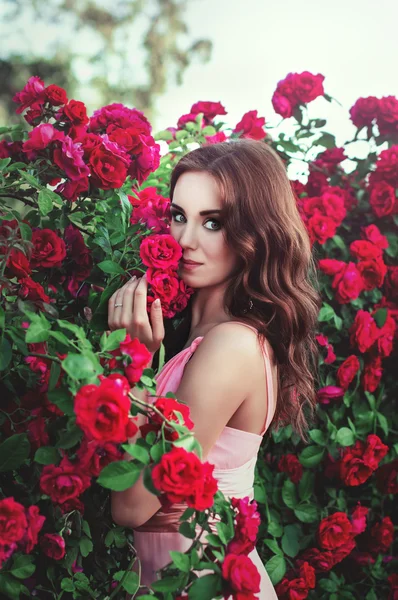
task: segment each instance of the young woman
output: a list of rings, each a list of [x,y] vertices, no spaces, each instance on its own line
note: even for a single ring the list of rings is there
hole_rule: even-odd
[[[198,148],[182,158],[173,171],[170,191],[172,220],[171,234],[181,245],[183,253],[179,272],[184,282],[195,290],[188,308],[186,337],[181,342],[177,353],[164,366],[157,379],[157,394],[173,391],[179,400],[189,405],[195,434],[203,449],[203,458],[215,465],[214,475],[222,492],[229,497],[253,496],[254,471],[259,447],[270,427],[290,423],[303,437],[306,427],[306,406],[311,410],[315,404],[316,392],[317,348],[314,339],[321,301],[316,286],[315,267],[308,235],[299,213],[283,163],[267,144],[250,140],[238,140]],[[128,490],[112,493],[112,514],[116,523],[134,528],[135,547],[141,563],[143,585],[148,585],[156,579],[156,571],[170,561],[169,550],[185,551],[192,542],[178,533],[178,519],[186,507],[174,505],[164,512],[158,498],[147,491],[141,479]],[[114,294],[109,303],[109,325],[111,329],[126,327],[131,336],[137,337],[154,353],[165,336],[161,308],[153,304],[149,320],[146,311],[147,279],[143,278],[132,280]],[[258,554],[255,549],[250,555],[261,575],[259,599],[276,599],[276,594]]]

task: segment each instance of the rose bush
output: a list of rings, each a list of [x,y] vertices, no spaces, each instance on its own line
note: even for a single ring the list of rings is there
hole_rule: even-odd
[[[133,532],[111,522],[108,490],[123,490],[135,483],[143,470],[145,486],[165,504],[184,502],[187,506],[179,531],[193,541],[187,553],[171,552],[171,561],[143,598],[210,600],[214,598],[255,599],[259,591],[259,575],[248,555],[255,544],[281,599],[393,599],[397,592],[397,561],[392,546],[394,537],[393,504],[397,490],[397,417],[393,402],[398,389],[393,369],[397,337],[398,111],[396,98],[360,98],[349,112],[357,131],[354,140],[338,148],[323,119],[309,117],[308,103],[319,97],[332,100],[324,91],[324,75],[291,73],[279,82],[272,100],[276,113],[296,121],[292,138],[271,129],[256,110],[248,111],[231,130],[221,122],[227,110],[220,102],[196,102],[175,126],[153,136],[149,122],[140,111],[115,103],[87,115],[84,103],[68,98],[66,91],[32,76],[14,99],[30,130],[21,125],[0,128],[1,221],[0,226],[0,362],[2,406],[0,420],[0,593],[5,597],[125,599],[126,591],[134,596],[141,585],[136,571],[130,571],[135,561]],[[106,335],[108,298],[131,276],[146,271],[149,285],[148,306],[158,297],[171,327],[192,293],[176,275],[181,249],[169,234],[168,184],[171,170],[181,156],[197,144],[210,144],[242,136],[270,143],[286,163],[308,164],[306,182],[292,180],[292,187],[318,262],[320,290],[323,296],[317,340],[322,350],[317,418],[309,433],[310,445],[303,444],[289,426],[265,436],[257,465],[254,502],[246,498],[227,501],[217,489],[212,465],[201,461],[188,409],[170,394],[145,404],[134,395],[134,384],[156,396],[155,375],[147,349],[121,329]],[[365,159],[352,159],[350,173],[342,167],[352,144],[363,132],[370,151]],[[140,411],[149,417],[134,445],[127,441],[138,431],[134,418]],[[160,158],[159,140],[169,148]],[[164,362],[164,348],[158,356],[158,369]],[[122,460],[124,450],[133,460]]]

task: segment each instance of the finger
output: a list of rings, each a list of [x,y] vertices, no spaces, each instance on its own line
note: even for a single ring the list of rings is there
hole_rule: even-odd
[[[120,318],[120,328],[126,328],[127,332],[132,333],[131,328],[132,328],[133,314],[134,293],[138,283],[136,276],[134,276],[128,283],[125,287],[123,295],[123,305],[121,309]]]
[[[161,304],[160,299],[156,299],[152,304],[151,309],[151,322],[153,335],[153,339],[154,343],[160,347],[165,335],[164,324]]]
[[[147,280],[145,276],[140,279],[135,291],[134,295],[133,316],[133,321],[134,327],[142,332],[146,330],[146,333],[151,337],[151,328],[147,312]]]

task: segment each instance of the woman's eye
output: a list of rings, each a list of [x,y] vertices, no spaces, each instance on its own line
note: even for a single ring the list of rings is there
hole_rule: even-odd
[[[206,221],[205,226],[208,229],[214,231],[221,229],[221,223],[218,221],[214,219],[208,219],[210,220]]]
[[[180,213],[172,213],[172,218],[175,222],[180,223],[184,222],[184,216]]]

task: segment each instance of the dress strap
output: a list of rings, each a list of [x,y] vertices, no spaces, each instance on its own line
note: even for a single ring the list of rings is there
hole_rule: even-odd
[[[267,413],[264,427],[260,435],[263,436],[267,430],[271,422],[275,412],[276,400],[274,391],[272,374],[271,367],[271,362],[267,345],[262,343],[262,349],[264,358],[266,374],[267,396]],[[258,334],[258,330],[253,326],[248,324],[241,321],[227,321],[227,323],[237,323],[249,328]]]

